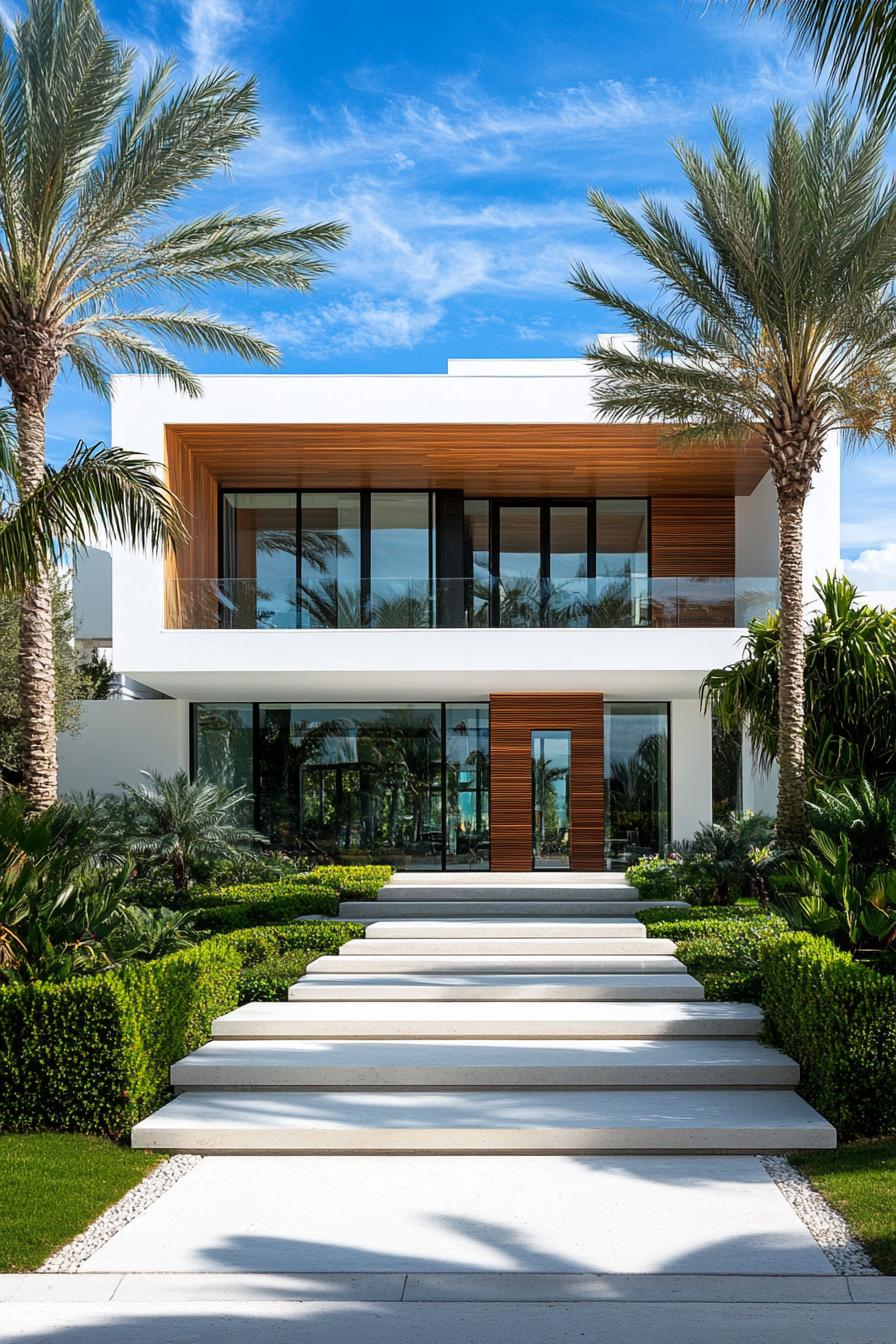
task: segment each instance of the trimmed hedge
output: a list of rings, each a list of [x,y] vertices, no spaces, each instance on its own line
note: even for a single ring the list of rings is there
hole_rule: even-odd
[[[896,1131],[896,979],[854,959],[825,938],[791,931],[780,917],[736,909],[695,909],[679,916],[663,910],[643,911],[638,917],[647,926],[649,935],[672,938],[688,971],[704,984],[707,999],[751,1001],[763,1007],[766,1039],[797,1059],[801,1070],[800,1093],[838,1129],[842,1138],[888,1134]]]
[[[362,924],[323,922],[240,930],[151,962],[133,962],[115,971],[75,977],[65,983],[0,987],[0,1129],[20,1132],[42,1129],[102,1134],[116,1138],[169,1098],[169,1065],[209,1040],[213,1019],[252,997],[285,997],[286,988],[302,974],[308,961],[335,950],[348,939],[365,935]]]
[[[151,962],[131,964],[113,972],[75,978],[60,984],[0,987],[0,1128],[20,1131],[44,1128],[119,1136],[167,1098],[169,1064],[207,1041],[213,1018],[236,1007],[240,960],[238,951],[223,940],[214,940]]]
[[[670,938],[677,943],[677,954],[690,973],[703,983],[707,1000],[761,1003],[762,988],[761,951],[767,943],[780,937],[787,927],[779,917],[735,908],[698,908],[678,915],[673,911],[658,909],[641,912],[638,917],[647,927],[649,936]]]
[[[199,930],[216,933],[225,933],[235,930],[286,923],[306,915],[337,916],[340,898],[335,892],[319,887],[288,883],[250,885],[226,889],[218,893],[218,903],[203,906],[197,911],[196,926]]]
[[[798,1060],[801,1067],[800,1093],[840,1131],[841,1137],[882,1135],[896,1131],[896,980],[858,962],[824,938],[805,933],[788,932],[764,945],[761,950],[762,999],[768,1039]]]
[[[316,868],[308,876],[311,882],[325,887],[336,892],[344,898],[365,899],[374,899],[380,890],[389,880],[394,872],[389,865],[343,865],[335,864]]]

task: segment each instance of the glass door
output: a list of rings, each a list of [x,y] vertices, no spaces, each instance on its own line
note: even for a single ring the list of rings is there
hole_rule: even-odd
[[[571,732],[559,730],[533,730],[531,735],[533,812],[532,819],[533,868],[538,869],[568,869],[570,865],[570,800]]]

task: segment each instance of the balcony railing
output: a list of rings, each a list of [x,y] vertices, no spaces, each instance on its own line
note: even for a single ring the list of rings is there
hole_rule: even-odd
[[[186,579],[169,581],[167,597],[168,628],[250,630],[485,628],[739,628],[777,608],[777,580],[769,577],[681,577],[677,578],[602,578],[543,581],[390,579],[348,584],[320,580],[285,590],[274,590],[250,579]]]

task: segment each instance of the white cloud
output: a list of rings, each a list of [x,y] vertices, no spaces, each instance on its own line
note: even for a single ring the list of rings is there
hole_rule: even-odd
[[[885,590],[896,590],[896,542],[890,542],[881,547],[863,550],[855,559],[844,558],[842,562],[843,568],[850,579],[864,592],[879,592]]]
[[[183,7],[186,26],[185,43],[191,59],[195,73],[201,75],[228,63],[228,55],[232,41],[244,30],[249,19],[244,7],[238,0],[185,0]]]
[[[330,303],[316,310],[305,308],[295,314],[264,313],[252,324],[283,350],[301,355],[314,361],[349,353],[358,354],[377,349],[407,349],[416,346],[438,326],[445,312],[439,304],[425,301],[412,302],[405,299],[387,299],[367,293],[360,293],[347,300]]]

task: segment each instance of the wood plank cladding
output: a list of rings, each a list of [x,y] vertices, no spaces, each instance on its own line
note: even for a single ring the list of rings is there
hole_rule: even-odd
[[[521,694],[491,694],[490,699],[489,730],[491,763],[490,802],[491,870],[508,872],[532,869],[532,777],[531,732],[540,728],[571,732],[570,833],[571,844],[570,867],[577,870],[602,870],[604,866],[604,781],[603,696],[598,693]]]
[[[168,486],[181,505],[182,517],[188,532],[188,537],[166,556],[165,568],[166,588],[166,624],[170,626],[197,625],[197,613],[203,606],[202,594],[185,586],[179,589],[167,579],[207,579],[218,575],[218,484],[203,462],[186,448],[175,434],[168,430],[166,434],[166,465]]]
[[[732,577],[735,573],[735,506],[733,496],[709,498],[695,497],[664,497],[651,499],[651,572],[654,577]]]
[[[746,446],[728,445],[673,452],[663,441],[662,425],[422,423],[258,425],[248,424],[169,425],[168,434],[218,482],[228,488],[381,489],[462,489],[466,495],[624,497],[656,495],[714,496],[752,493],[768,465],[758,442]]]

